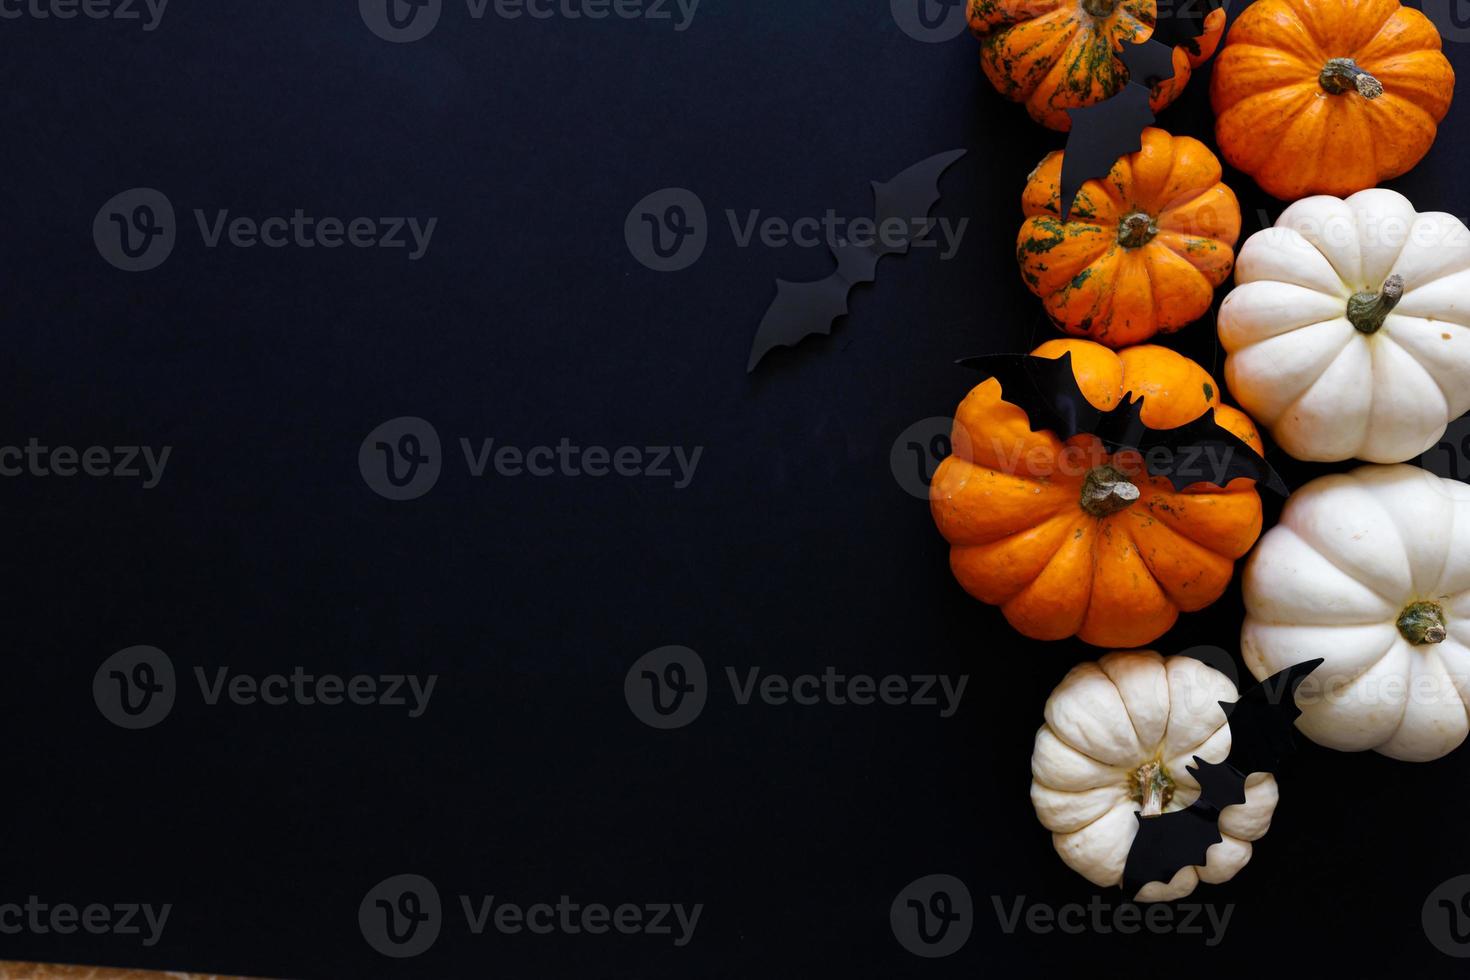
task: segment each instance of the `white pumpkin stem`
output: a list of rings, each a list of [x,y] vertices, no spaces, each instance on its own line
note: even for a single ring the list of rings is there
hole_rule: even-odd
[[[1324,90],[1334,95],[1342,95],[1354,89],[1366,99],[1372,100],[1381,97],[1385,91],[1383,84],[1369,73],[1359,67],[1352,58],[1333,58],[1327,62],[1319,76],[1319,83]]]
[[[1145,817],[1160,816],[1166,803],[1166,791],[1168,787],[1168,780],[1159,761],[1143,764],[1136,772],[1141,804],[1140,814]]]
[[[1104,464],[1089,471],[1084,480],[1080,501],[1081,508],[1094,517],[1103,518],[1122,510],[1138,500],[1141,495],[1139,488],[1130,481],[1126,474],[1112,466]]]
[[[1380,292],[1366,292],[1357,294],[1349,299],[1346,316],[1359,332],[1370,335],[1381,329],[1387,317],[1402,299],[1405,287],[1405,278],[1399,274],[1392,274],[1384,283]]]
[[[1442,607],[1435,602],[1421,601],[1410,604],[1402,611],[1396,624],[1401,634],[1414,646],[1442,643],[1448,635]]]

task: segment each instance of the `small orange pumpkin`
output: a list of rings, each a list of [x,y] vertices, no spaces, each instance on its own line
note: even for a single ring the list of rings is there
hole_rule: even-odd
[[[1258,0],[1237,19],[1213,72],[1211,97],[1217,117],[1216,136],[1224,158],[1233,166],[1254,177],[1265,191],[1286,201],[1317,194],[1345,197],[1408,171],[1426,155],[1449,108],[1455,81],[1454,71],[1442,52],[1439,32],[1425,14],[1392,0]]]
[[[1214,290],[1229,277],[1242,221],[1237,196],[1223,183],[1221,163],[1202,142],[1188,137],[1175,137],[1157,128],[1146,128],[1139,152],[1120,159],[1105,180],[1088,181],[1077,195],[1067,222],[1060,218],[1061,151],[1051,153],[1031,175],[1023,196],[1024,223],[1018,237],[1018,258],[1024,279],[1062,330],[1117,348],[1139,343],[1161,332],[1173,332],[1201,318],[1213,304]]]
[[[957,410],[952,440],[954,453],[940,465],[931,484],[931,511],[940,532],[951,545],[950,565],[962,588],[981,601],[998,606],[1012,626],[1031,639],[1056,640],[1075,635],[1090,645],[1131,649],[1151,642],[1173,626],[1181,611],[1197,611],[1218,599],[1232,578],[1234,562],[1252,547],[1262,528],[1262,504],[1252,479],[1236,478],[1223,488],[1202,483],[1177,491],[1167,479],[1148,475],[1137,451],[1109,455],[1095,435],[1080,434],[1064,442],[1050,431],[1032,431],[1024,410],[1004,400],[1000,382],[992,377],[973,389]],[[1169,349],[1149,345],[1116,352],[1086,340],[1056,339],[1036,348],[1034,356],[1059,358],[1070,351],[1074,374],[1087,401],[1104,410],[1117,406],[1127,391],[1144,398],[1141,418],[1150,428],[1167,429],[1189,423],[1213,407],[1218,423],[1261,452],[1261,438],[1248,416],[1219,402],[1219,386],[1200,365]]]
[[[993,85],[1007,98],[1024,104],[1032,118],[1053,130],[1068,131],[1072,125],[1066,109],[1092,106],[1118,93],[1130,76],[1117,54],[1124,43],[1140,43],[1153,35],[1156,15],[1156,0],[968,0],[967,10],[970,28],[980,38],[982,67]],[[1213,54],[1224,31],[1226,16],[1222,8],[1208,14],[1202,37],[1174,48],[1174,77],[1155,86],[1150,100],[1156,112],[1180,96],[1193,71]]]

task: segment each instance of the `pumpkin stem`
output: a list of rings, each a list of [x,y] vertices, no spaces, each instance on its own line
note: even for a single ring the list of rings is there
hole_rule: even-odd
[[[1346,316],[1359,332],[1370,335],[1381,329],[1388,315],[1401,301],[1405,286],[1405,278],[1399,274],[1392,274],[1384,283],[1380,293],[1366,292],[1355,294],[1348,302]]]
[[[1159,231],[1150,215],[1140,212],[1128,215],[1120,221],[1117,241],[1120,245],[1131,249],[1140,248],[1154,239]]]
[[[1094,17],[1104,19],[1112,16],[1122,0],[1082,0],[1082,7],[1085,12]]]
[[[1442,643],[1448,636],[1442,607],[1435,602],[1421,601],[1410,604],[1403,610],[1397,621],[1397,626],[1401,634],[1412,644],[1417,646]]]
[[[1381,82],[1369,73],[1360,68],[1352,58],[1333,58],[1327,62],[1319,77],[1319,83],[1324,90],[1333,95],[1340,95],[1354,89],[1366,99],[1373,100],[1383,95],[1385,90]]]
[[[1164,771],[1160,762],[1154,761],[1139,767],[1135,774],[1138,799],[1141,804],[1141,816],[1150,817],[1161,815],[1173,792],[1173,783]]]
[[[1084,480],[1080,501],[1081,508],[1094,517],[1103,518],[1123,510],[1140,498],[1140,490],[1129,480],[1128,476],[1112,466],[1104,464],[1089,471]]]

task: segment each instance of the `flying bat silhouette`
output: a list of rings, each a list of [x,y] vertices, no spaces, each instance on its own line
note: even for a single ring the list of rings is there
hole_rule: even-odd
[[[1201,482],[1224,486],[1237,477],[1251,478],[1285,496],[1289,492],[1283,480],[1263,457],[1242,440],[1216,422],[1213,408],[1185,425],[1169,429],[1152,429],[1142,422],[1143,398],[1133,399],[1130,391],[1112,410],[1097,409],[1080,390],[1072,365],[1070,351],[1058,359],[1021,354],[991,355],[961,359],[958,364],[981,371],[1000,382],[1003,399],[1025,411],[1032,431],[1050,430],[1064,441],[1079,433],[1092,433],[1111,452],[1131,450],[1139,452],[1149,473],[1167,478],[1177,490]]]
[[[1256,772],[1274,772],[1282,759],[1292,750],[1294,724],[1301,711],[1294,698],[1299,684],[1324,661],[1316,659],[1291,666],[1245,692],[1235,703],[1219,702],[1226,714],[1231,736],[1231,751],[1221,763],[1210,763],[1196,756],[1192,767],[1186,767],[1202,788],[1199,797],[1186,809],[1154,816],[1135,815],[1140,823],[1125,863],[1123,883],[1128,895],[1134,895],[1146,884],[1156,881],[1168,883],[1182,867],[1206,865],[1208,849],[1222,840],[1218,824],[1222,809],[1245,802],[1246,777]]]
[[[807,282],[776,281],[777,291],[757,330],[746,369],[752,372],[763,357],[776,347],[791,347],[813,334],[830,335],[834,320],[848,313],[848,296],[856,284],[874,282],[879,260],[888,255],[907,253],[912,243],[927,234],[933,225],[928,215],[940,198],[939,178],[967,152],[961,149],[935,155],[910,167],[886,183],[873,182],[876,228],[885,230],[870,243],[856,244],[846,241],[833,247],[838,269],[824,279]]]
[[[1129,81],[1113,96],[1095,105],[1068,110],[1072,125],[1064,154],[1061,181],[1060,217],[1067,221],[1077,194],[1088,180],[1105,178],[1118,159],[1142,149],[1141,130],[1157,121],[1149,100],[1155,85],[1174,77],[1174,48],[1181,45],[1197,53],[1208,15],[1223,6],[1226,0],[1187,0],[1166,11],[1160,9],[1152,36],[1140,43],[1124,43],[1118,56],[1129,71]]]

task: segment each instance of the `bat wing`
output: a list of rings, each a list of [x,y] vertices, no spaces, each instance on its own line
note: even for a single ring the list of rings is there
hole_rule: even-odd
[[[833,320],[847,313],[849,295],[852,285],[837,272],[822,280],[807,282],[776,281],[777,293],[760,323],[751,352],[747,370],[752,372],[761,359],[775,347],[791,346],[814,334],[829,334]]]
[[[1174,51],[1172,45],[1161,43],[1156,31],[1154,37],[1140,43],[1124,43],[1119,57],[1128,69],[1130,80],[1143,84],[1151,88],[1159,83],[1173,78],[1175,74],[1174,61]]]
[[[1148,86],[1130,82],[1116,95],[1093,106],[1067,110],[1073,124],[1063,157],[1060,210],[1062,220],[1067,222],[1076,196],[1088,180],[1105,178],[1120,158],[1142,150],[1142,129],[1156,121],[1150,103],[1151,90]]]
[[[847,314],[850,291],[855,285],[875,281],[878,261],[885,255],[906,253],[915,238],[928,232],[928,216],[940,197],[939,178],[968,151],[961,149],[938,154],[911,166],[888,182],[874,182],[875,221],[880,233],[872,247],[844,243],[833,250],[839,268],[823,280],[801,283],[777,280],[777,292],[755,334],[746,371],[752,373],[763,357],[776,347],[791,347],[810,336],[830,334],[834,320]],[[884,233],[885,221],[896,219],[904,224],[901,234]]]
[[[1225,807],[1245,802],[1245,777],[1227,763],[1213,764],[1194,756],[1195,766],[1187,768],[1201,785],[1201,794],[1189,808],[1148,818],[1138,813],[1139,827],[1125,862],[1123,883],[1129,897],[1151,882],[1169,882],[1182,867],[1206,865],[1208,849],[1222,840],[1218,825],[1220,813]]]
[[[908,168],[887,182],[874,182],[875,219],[880,229],[888,222],[901,222],[905,229],[901,236],[881,236],[876,248],[878,255],[906,253],[912,241],[928,232],[930,212],[940,200],[939,181],[944,172],[966,154],[966,150],[958,149],[935,155]],[[901,237],[902,245],[896,244]]]
[[[1248,775],[1255,772],[1274,772],[1281,759],[1293,750],[1294,723],[1302,712],[1295,699],[1297,689],[1304,679],[1325,661],[1319,658],[1293,665],[1249,689],[1234,703],[1221,702],[1230,726],[1231,748],[1227,761],[1242,774]]]
[[[1156,26],[1150,39],[1171,49],[1177,46],[1183,46],[1193,55],[1200,51],[1198,40],[1204,33],[1206,19],[1216,10],[1227,6],[1226,0],[1194,0],[1194,2],[1172,4],[1167,11],[1161,6],[1158,12]]]
[[[1218,826],[1218,811],[1199,801],[1185,809],[1150,817],[1136,814],[1139,825],[1125,863],[1123,882],[1128,896],[1135,896],[1142,887],[1153,881],[1169,882],[1182,867],[1205,865],[1207,849],[1222,840]]]
[[[1213,408],[1193,421],[1171,429],[1150,429],[1141,420],[1142,400],[1132,402],[1127,398],[1107,416],[1104,431],[1097,434],[1112,449],[1134,448],[1141,452],[1149,472],[1168,478],[1177,490],[1202,482],[1224,487],[1237,477],[1250,478],[1284,496],[1289,492],[1282,478],[1264,458],[1240,438],[1217,422]]]
[[[1064,441],[1077,433],[1094,431],[1103,415],[1081,392],[1073,370],[1070,351],[1055,359],[1022,354],[989,355],[962,359],[960,365],[980,371],[1000,381],[1003,399],[1025,411],[1032,431],[1051,431]]]

